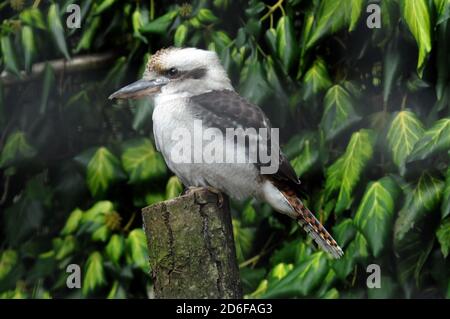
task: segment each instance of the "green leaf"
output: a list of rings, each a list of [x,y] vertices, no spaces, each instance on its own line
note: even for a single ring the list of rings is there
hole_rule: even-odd
[[[53,248],[56,252],[55,259],[58,260],[62,260],[73,253],[76,250],[77,246],[77,242],[75,237],[71,235],[65,237],[64,238],[60,243],[57,248]]]
[[[10,36],[6,35],[3,35],[0,40],[1,44],[1,51],[5,65],[7,70],[14,74],[18,76],[20,76],[19,68],[18,63],[16,57],[17,56],[15,52],[14,51]]]
[[[354,133],[353,134],[345,152],[341,157],[326,170],[326,178],[325,189],[328,198],[331,193],[338,192],[338,196],[336,204],[335,212],[340,213],[347,209],[350,205],[353,199],[352,196],[352,192],[359,180],[360,176],[373,153],[373,147],[376,137],[375,131],[364,129]]]
[[[238,262],[241,263],[247,258],[248,258],[250,253],[253,246],[253,242],[255,238],[255,228],[247,227],[242,227],[240,221],[236,219],[232,220],[233,227],[233,231],[236,249],[236,254]]]
[[[347,90],[339,85],[333,85],[327,92],[324,99],[324,107],[325,107],[320,124],[321,129],[324,131],[326,139],[328,141],[334,138],[353,124],[362,118],[356,114],[353,105],[353,101]]]
[[[0,155],[0,168],[4,168],[12,165],[26,159],[34,157],[37,151],[29,144],[27,139],[25,133],[21,131],[17,131],[10,134],[7,139]]]
[[[398,46],[398,34],[394,39],[389,42],[383,61],[383,102],[387,103],[391,94],[395,81],[399,72],[401,60],[401,52]]]
[[[176,176],[172,176],[167,183],[166,188],[166,199],[171,199],[180,196],[180,195],[183,190],[183,186],[180,180]]]
[[[32,7],[22,11],[20,14],[20,19],[25,23],[31,26],[42,30],[46,30],[46,27],[44,19],[41,12],[38,8],[34,8]]]
[[[337,32],[348,24],[349,32],[354,30],[361,16],[362,11],[365,6],[365,0],[322,0],[320,3],[314,16],[315,21],[314,26],[308,33],[309,34],[305,49],[307,50],[314,46],[319,40],[325,36]]]
[[[450,165],[447,169],[445,183],[445,187],[443,193],[443,199],[441,207],[442,219],[447,218],[450,214]]]
[[[79,53],[83,50],[89,50],[92,46],[92,44],[95,40],[95,36],[97,31],[100,26],[101,22],[101,20],[100,16],[95,16],[90,22],[87,27],[84,31],[78,44],[75,50],[75,53]]]
[[[280,280],[269,286],[266,293],[261,296],[264,298],[275,298],[298,297],[303,297],[307,296],[317,287],[318,287],[325,277],[329,269],[325,253],[321,252],[316,252],[308,257]]]
[[[418,160],[422,160],[432,155],[432,154],[450,149],[450,118],[442,118],[435,123],[432,127],[425,132],[425,133],[415,145],[411,153],[407,158],[407,162]]]
[[[105,249],[106,255],[110,260],[117,264],[119,264],[120,259],[124,252],[125,248],[125,240],[123,236],[117,234],[113,234],[115,235],[112,235]]]
[[[143,271],[148,272],[149,267],[148,258],[147,242],[146,237],[142,229],[133,229],[129,234],[126,240],[127,254],[127,260],[128,264],[132,264],[142,269]]]
[[[37,53],[34,37],[33,29],[26,25],[22,27],[21,37],[24,54],[25,68],[29,73],[31,69],[31,65]]]
[[[403,175],[405,171],[405,161],[412,151],[416,143],[422,136],[424,132],[423,126],[422,124],[415,114],[410,111],[406,110],[397,113],[390,126],[387,136],[389,146],[393,156],[393,160],[399,169],[401,175]]]
[[[68,235],[74,233],[78,228],[80,224],[83,215],[83,211],[82,211],[78,208],[77,208],[73,211],[72,211],[67,220],[64,227],[61,232],[61,235]]]
[[[402,8],[402,16],[412,34],[416,40],[419,50],[417,69],[420,75],[422,74],[424,66],[425,59],[430,52],[432,47],[431,42],[431,28],[430,15],[427,0],[416,0],[414,1],[402,0],[401,6]]]
[[[19,260],[17,252],[14,250],[9,249],[1,252],[0,257],[0,283],[11,271],[16,265]]]
[[[117,0],[103,0],[101,3],[96,6],[94,13],[95,15],[99,15],[100,14],[111,7]]]
[[[276,37],[277,53],[283,65],[286,72],[289,72],[295,60],[298,53],[298,47],[297,47],[293,24],[289,16],[282,16],[279,20],[277,25],[276,32]]]
[[[84,277],[82,287],[82,292],[84,296],[86,296],[93,292],[106,283],[106,280],[104,272],[103,261],[102,255],[98,251],[94,251],[89,257],[86,264]]]
[[[213,23],[217,21],[218,19],[213,13],[210,9],[205,8],[201,8],[198,13],[197,16],[198,20],[203,23],[205,24],[209,23]]]
[[[356,229],[353,220],[350,218],[345,218],[347,219],[343,219],[340,223],[333,227],[333,236],[337,242],[338,242],[341,247],[344,247],[355,237],[356,233]]]
[[[265,39],[272,53],[275,54],[277,53],[277,33],[276,29],[272,28],[270,28],[266,30],[265,35]]]
[[[143,33],[149,33],[162,34],[168,32],[168,28],[172,23],[174,19],[177,15],[177,11],[171,11],[149,22],[143,26],[140,30]]]
[[[92,241],[106,242],[108,239],[111,233],[111,232],[110,228],[106,225],[102,225],[93,231],[93,232],[91,236]]]
[[[138,138],[126,142],[123,146],[124,150],[121,157],[121,161],[125,171],[129,176],[129,180],[132,184],[144,182],[164,176],[166,173],[166,166],[162,157],[155,149],[151,141],[146,138]]]
[[[416,274],[416,279],[432,247],[436,222],[438,220],[437,215],[433,213],[440,203],[444,186],[444,183],[438,179],[425,172],[421,176],[416,186],[413,191],[407,191],[407,197],[403,206],[398,215],[394,228],[394,250],[398,258],[399,277],[401,282],[405,282],[412,274]]]
[[[332,263],[332,268],[335,272],[337,277],[342,280],[345,280],[355,267],[356,263],[365,261],[369,255],[368,248],[368,244],[366,239],[361,233],[357,233],[354,239],[350,242],[345,250],[345,254],[342,258],[333,260]]]
[[[319,157],[319,149],[314,141],[309,139],[305,139],[303,148],[300,154],[291,162],[294,169],[297,175],[297,176],[301,177],[305,173],[310,170],[313,165],[318,161]]]
[[[105,147],[101,147],[96,150],[94,154],[87,164],[87,184],[91,194],[95,197],[104,195],[112,184],[125,177],[121,168],[119,160]],[[82,162],[82,159],[78,160]]]
[[[395,210],[395,202],[399,192],[396,184],[390,177],[385,177],[377,181],[370,183],[367,187],[355,216],[355,223],[364,235],[368,242],[374,257],[379,257],[382,251],[387,248],[392,231]]]
[[[42,92],[40,108],[40,113],[43,114],[46,112],[48,105],[49,98],[50,94],[54,91],[55,87],[55,76],[53,70],[53,69],[49,63],[46,63],[44,70],[44,74]]]
[[[274,281],[278,281],[286,276],[293,268],[293,264],[290,264],[280,263],[274,266],[274,267],[270,272],[268,276],[269,282],[269,284]]]
[[[239,90],[240,94],[255,104],[260,105],[268,96],[270,92],[265,76],[263,66],[255,57],[246,60],[244,67],[241,72],[240,83],[240,88]]]
[[[361,16],[361,14],[366,5],[366,1],[364,0],[352,0],[348,2],[352,2],[351,3],[347,5],[350,6],[351,14],[350,13],[349,32],[350,32],[354,30]],[[348,6],[345,10],[349,10]]]
[[[320,92],[328,89],[332,84],[326,66],[325,62],[321,58],[317,58],[314,62],[310,69],[306,73],[303,79],[303,99],[308,100],[315,95]]]
[[[450,219],[448,219],[442,223],[438,229],[436,233],[437,238],[441,246],[441,250],[444,257],[445,259],[448,255],[450,250]]]
[[[174,37],[174,45],[177,47],[181,47],[184,45],[188,32],[188,27],[184,24],[182,24],[177,27]]]
[[[60,52],[64,54],[65,58],[69,60],[70,58],[65,38],[64,31],[60,18],[59,12],[59,8],[58,4],[51,4],[48,11],[48,15],[47,19],[50,30],[54,40]]]

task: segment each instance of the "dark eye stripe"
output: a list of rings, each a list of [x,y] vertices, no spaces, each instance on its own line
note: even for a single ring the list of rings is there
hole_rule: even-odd
[[[180,78],[185,79],[199,79],[205,76],[206,72],[206,68],[197,68],[187,71],[179,71],[175,74],[171,74],[171,69],[167,69],[160,73],[172,79]]]

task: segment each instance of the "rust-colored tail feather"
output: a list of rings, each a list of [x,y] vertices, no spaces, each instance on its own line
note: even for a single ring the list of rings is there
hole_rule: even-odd
[[[281,191],[290,204],[294,209],[297,213],[297,220],[299,224],[314,240],[322,249],[330,254],[337,259],[343,256],[343,251],[336,242],[333,238],[311,212],[302,202],[295,193],[286,191]]]

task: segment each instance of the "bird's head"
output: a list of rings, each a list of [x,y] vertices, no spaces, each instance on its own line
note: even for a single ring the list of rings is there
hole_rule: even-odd
[[[185,96],[195,95],[215,90],[233,89],[230,81],[215,52],[193,48],[168,48],[157,51],[151,58],[141,79],[124,87],[112,94],[109,98],[136,98],[161,94],[179,94]]]

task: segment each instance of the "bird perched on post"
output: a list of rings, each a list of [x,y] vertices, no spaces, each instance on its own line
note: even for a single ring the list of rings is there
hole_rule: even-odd
[[[277,211],[287,215],[296,220],[321,248],[336,258],[342,257],[343,252],[336,242],[300,199],[298,189],[300,182],[291,165],[283,153],[277,149],[270,159],[278,164],[277,169],[271,174],[262,174],[262,168],[272,163],[263,163],[259,153],[255,162],[226,161],[222,162],[180,161],[176,156],[175,148],[179,148],[179,141],[172,134],[181,129],[195,136],[195,123],[200,123],[201,128],[206,129],[211,128],[223,133],[230,129],[250,129],[247,138],[254,141],[264,140],[256,130],[264,129],[272,131],[270,122],[261,109],[248,101],[235,92],[228,77],[215,52],[191,48],[168,48],[157,51],[151,58],[141,79],[111,94],[110,99],[117,98],[121,99],[145,97],[154,99],[153,124],[154,135],[157,149],[161,152],[168,166],[187,187],[206,187],[225,193],[233,198],[240,199],[252,196],[269,204]],[[252,154],[248,143],[238,143],[233,136],[231,142],[227,135],[216,135],[199,148],[191,144],[193,155],[203,152],[212,145],[227,152],[235,152],[237,157],[241,156],[248,160]],[[269,133],[265,140],[277,146],[277,140]]]

